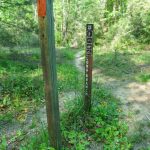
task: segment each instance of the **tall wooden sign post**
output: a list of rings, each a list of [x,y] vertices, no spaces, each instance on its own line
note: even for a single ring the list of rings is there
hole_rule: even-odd
[[[43,70],[43,74],[45,82],[45,86],[46,104],[47,116],[48,128],[50,140],[50,146],[56,149],[56,150],[60,150],[61,148],[61,142],[60,127],[59,108],[58,99],[57,86],[56,63],[55,45],[54,26],[53,7],[53,0],[38,0],[38,8],[39,24],[40,34],[41,54]]]
[[[86,112],[89,112],[91,108],[91,93],[92,89],[91,91],[92,87],[92,72],[93,56],[93,37],[94,25],[92,24],[87,24],[86,29],[86,50],[85,65],[85,93],[84,104],[84,108]]]

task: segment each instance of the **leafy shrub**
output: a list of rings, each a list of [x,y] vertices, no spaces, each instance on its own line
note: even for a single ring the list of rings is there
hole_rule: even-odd
[[[39,77],[32,78],[25,76],[21,75],[8,75],[7,78],[2,81],[2,85],[3,91],[2,89],[2,94],[4,97],[6,96],[10,98],[15,98],[16,96],[22,99],[29,100],[38,100],[43,98],[43,84],[42,79],[41,81]]]
[[[1,140],[0,138],[0,149],[3,150],[7,149],[7,142],[5,136],[3,136]]]
[[[143,42],[150,42],[150,2],[147,0],[142,0],[144,1],[139,0],[135,0],[129,3],[128,11],[130,23],[130,25],[133,30],[132,34],[138,39],[139,39]]]

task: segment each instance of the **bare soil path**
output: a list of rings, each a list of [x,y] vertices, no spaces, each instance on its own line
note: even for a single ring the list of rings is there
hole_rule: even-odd
[[[106,76],[105,77],[99,69],[93,69],[93,82],[97,83],[103,86],[107,89],[117,98],[121,100],[121,106],[123,110],[125,113],[126,118],[125,118],[129,125],[129,136],[134,136],[134,138],[140,139],[136,141],[133,150],[138,150],[144,148],[150,148],[150,82],[144,83],[140,83],[130,80],[126,79],[122,80],[119,80]],[[78,52],[76,55],[76,59],[75,62],[76,66],[80,71],[84,72],[83,61],[83,59],[82,52]]]

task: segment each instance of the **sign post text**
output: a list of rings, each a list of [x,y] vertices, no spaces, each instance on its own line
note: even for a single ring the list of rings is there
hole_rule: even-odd
[[[88,111],[86,112],[90,111],[91,107],[91,99],[92,83],[92,73],[93,57],[93,37],[94,25],[92,24],[87,24],[86,29],[86,50],[85,65],[85,94],[84,103],[85,111]]]

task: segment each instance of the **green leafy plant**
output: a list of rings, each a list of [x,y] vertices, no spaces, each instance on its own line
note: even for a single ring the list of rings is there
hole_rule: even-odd
[[[7,148],[7,141],[5,136],[3,136],[1,140],[0,138],[0,149],[2,150],[6,150]]]

